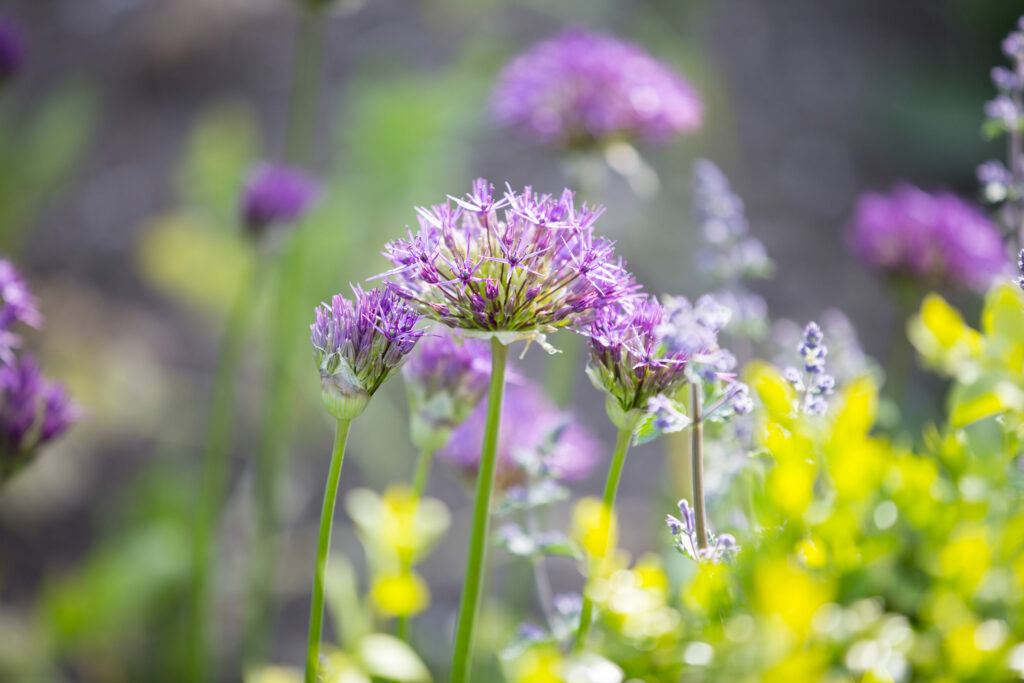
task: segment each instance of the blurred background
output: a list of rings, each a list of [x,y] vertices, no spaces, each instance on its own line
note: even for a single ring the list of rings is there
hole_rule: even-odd
[[[298,18],[287,0],[19,0],[0,3],[0,13],[22,27],[29,47],[26,67],[0,95],[0,249],[23,268],[40,299],[47,329],[29,338],[51,376],[65,381],[87,417],[0,493],[0,663],[35,657],[53,664],[38,680],[131,681],[179,680],[182,589],[187,581],[189,528],[212,369],[234,283],[249,256],[237,225],[237,194],[254,162],[282,158]],[[773,318],[810,319],[835,306],[850,315],[869,354],[884,358],[903,324],[877,279],[847,253],[843,232],[857,194],[902,180],[976,197],[975,166],[1001,152],[981,138],[982,103],[991,97],[988,69],[1001,61],[999,42],[1024,8],[1024,2],[837,0],[576,0],[557,3],[523,0],[340,0],[328,15],[313,167],[327,194],[305,227],[312,249],[300,337],[316,303],[385,268],[379,249],[415,220],[412,207],[466,191],[474,176],[555,192],[567,182],[557,153],[524,143],[491,123],[486,105],[495,76],[509,56],[569,25],[584,25],[636,42],[686,75],[706,103],[703,128],[672,145],[640,150],[661,181],[656,196],[641,196],[613,173],[600,198],[609,208],[599,224],[650,292],[698,295],[703,285],[693,266],[692,162],[701,157],[718,162],[746,202],[751,228],[778,266],[775,277],[757,284]],[[319,405],[313,363],[296,377],[295,428],[289,442],[272,660],[296,664],[302,657],[317,514],[330,445],[330,424]],[[225,655],[224,680],[237,680],[238,626],[251,521],[249,465],[257,446],[269,302],[259,289],[250,301],[258,316],[244,359],[230,491],[221,530],[216,631]],[[400,381],[390,383],[355,429],[342,487],[381,487],[409,477],[414,456],[404,429],[406,409]],[[460,590],[469,500],[457,476],[439,467],[430,489],[453,509],[453,527],[424,568],[435,602],[418,629],[428,644],[433,624],[447,629]],[[623,486],[624,545],[638,549],[656,545],[663,513],[651,500],[663,494],[657,445],[632,453]],[[580,368],[575,411],[584,425],[610,444],[610,427]],[[362,552],[339,505],[334,548],[358,566]],[[570,562],[553,568],[556,583],[568,589],[580,580]],[[518,367],[537,377],[543,359],[531,351]],[[498,581],[521,582],[497,553]],[[602,484],[597,474],[575,490],[595,494]]]

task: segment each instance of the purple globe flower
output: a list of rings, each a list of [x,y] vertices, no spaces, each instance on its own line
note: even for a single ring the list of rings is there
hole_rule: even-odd
[[[21,345],[21,336],[11,328],[19,324],[25,324],[37,328],[42,326],[43,320],[37,308],[36,300],[18,269],[9,261],[0,258],[0,361],[9,364],[15,361],[14,350]]]
[[[461,340],[446,332],[428,336],[421,340],[403,368],[411,409],[411,428],[413,441],[417,448],[433,453],[447,443],[452,430],[464,422],[480,402],[488,388],[491,366],[490,351],[486,343],[473,340]]]
[[[429,209],[417,208],[420,231],[389,243],[384,254],[395,267],[377,277],[393,278],[400,294],[419,308],[422,313],[448,326],[487,335],[494,333],[505,343],[560,328],[584,326],[600,308],[636,290],[634,280],[614,255],[613,242],[594,236],[593,225],[604,209],[574,206],[572,191],[565,190],[559,198],[534,193],[528,186],[520,194],[509,189],[503,198],[495,198],[491,184],[479,178],[468,196]]]
[[[891,276],[909,278],[929,284],[949,283],[977,290],[984,289],[1007,268],[1008,258],[998,230],[980,210],[949,193],[929,194],[909,184],[898,185],[889,195],[867,193],[857,201],[849,235],[850,247],[865,264]]]
[[[243,224],[250,233],[258,236],[263,234],[269,227],[294,223],[301,219],[310,208],[320,192],[320,187],[316,180],[301,170],[280,164],[262,163],[252,172],[246,182],[241,202],[241,216]]]
[[[508,385],[503,408],[498,447],[498,483],[503,488],[519,483],[525,478],[519,463],[523,457],[539,454],[549,473],[554,477],[567,480],[578,480],[586,477],[598,460],[599,446],[592,436],[572,419],[571,414],[560,412],[537,386],[526,383]],[[486,405],[481,403],[468,420],[453,432],[450,442],[440,453],[438,457],[474,476],[478,468],[486,420]]]
[[[60,436],[77,419],[78,411],[69,400],[63,387],[59,384],[47,381],[42,376],[34,360],[29,356],[25,356],[0,366],[0,482],[7,479],[31,461],[42,446]]]
[[[20,32],[16,26],[8,20],[0,17],[0,85],[12,78],[20,69],[24,61],[26,49],[24,41]]]
[[[492,96],[491,107],[497,122],[541,143],[581,147],[617,138],[664,141],[676,134],[689,132],[699,127],[702,119],[702,104],[696,92],[686,80],[638,46],[626,43],[609,36],[578,29],[571,29],[541,42],[511,61],[501,73]]]
[[[424,332],[414,329],[421,318],[389,287],[366,292],[354,285],[354,302],[339,294],[334,296],[330,305],[325,303],[316,309],[316,320],[311,326],[311,339],[321,377],[323,399],[330,414],[339,419],[352,419],[362,412],[377,389],[397,370]]]

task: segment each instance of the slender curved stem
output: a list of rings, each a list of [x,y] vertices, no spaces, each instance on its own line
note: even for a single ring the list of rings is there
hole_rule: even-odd
[[[492,364],[488,402],[487,417],[478,475],[473,521],[467,558],[463,590],[453,653],[451,683],[467,683],[470,679],[475,634],[475,624],[479,611],[479,604],[482,592],[489,531],[489,522],[496,469],[497,451],[508,349],[496,339],[491,339]]]
[[[693,503],[698,548],[702,550],[707,547],[707,528],[703,481],[703,429],[701,408],[702,388],[700,382],[691,381],[691,452]]]
[[[632,429],[619,429],[614,452],[607,478],[602,502],[606,510],[613,512],[618,489],[627,453],[631,442],[632,434]],[[574,646],[574,651],[582,651],[585,646],[587,637],[593,618],[593,603],[585,590],[579,626]],[[604,554],[608,552],[608,540],[606,536]],[[587,576],[587,584],[591,581],[592,576]]]
[[[245,338],[251,317],[254,279],[257,267],[253,264],[241,279],[230,310],[218,356],[208,412],[206,440],[203,454],[200,501],[193,539],[192,591],[191,595],[187,679],[193,682],[211,680],[211,659],[209,626],[211,622],[212,580],[217,519],[226,495],[237,380],[245,346]]]
[[[413,491],[418,499],[422,497],[429,479],[431,469],[435,452],[429,449],[422,449],[418,457],[412,485]]]
[[[293,66],[289,108],[286,147],[286,157],[293,162],[309,164],[313,151],[313,141],[316,128],[320,75],[324,46],[326,22],[322,11],[315,9],[301,9],[295,57]]]
[[[305,683],[317,683],[318,667],[324,608],[325,578],[331,538],[334,512],[347,439],[351,421],[338,419],[337,426],[329,472],[323,502],[320,522],[311,606],[309,631],[305,675]]]

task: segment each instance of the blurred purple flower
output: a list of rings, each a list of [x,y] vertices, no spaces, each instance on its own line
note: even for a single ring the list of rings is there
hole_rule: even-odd
[[[569,146],[587,146],[614,138],[643,139],[649,141],[664,141],[676,134],[689,132],[699,127],[702,120],[702,104],[695,90],[686,80],[638,46],[601,34],[579,29],[569,29],[552,38],[542,41],[512,60],[502,71],[492,95],[491,106],[496,121],[542,143]]]
[[[729,321],[732,312],[709,295],[704,295],[692,304],[684,297],[668,297],[664,303],[664,318],[656,331],[668,351],[686,356],[687,362],[687,376],[692,381],[712,382],[735,367],[735,357],[727,350],[720,347],[718,341],[718,333]]]
[[[507,386],[503,408],[498,447],[498,481],[503,488],[522,481],[526,476],[518,464],[522,454],[540,454],[545,468],[553,477],[568,480],[578,480],[586,477],[598,460],[600,449],[594,438],[574,420],[570,414],[559,411],[536,385],[524,383]],[[478,467],[486,420],[486,403],[481,403],[468,420],[453,432],[450,442],[439,454],[440,458],[466,472],[475,475]]]
[[[255,168],[246,181],[241,202],[241,215],[244,226],[253,234],[260,235],[268,228],[275,225],[287,225],[298,221],[304,216],[320,193],[320,185],[315,179],[303,171],[281,164],[262,163]]]
[[[340,419],[350,419],[360,414],[380,385],[396,371],[424,333],[414,328],[421,318],[389,287],[364,292],[359,286],[353,286],[354,302],[339,294],[334,296],[330,305],[323,303],[316,310],[316,320],[311,326],[311,339],[320,373],[325,404],[332,415]]]
[[[0,258],[0,361],[10,364],[14,362],[14,349],[20,346],[21,336],[12,330],[16,324],[25,324],[37,328],[42,326],[43,320],[37,308],[37,302],[19,271],[10,261]]]
[[[24,40],[20,31],[13,23],[4,18],[0,17],[0,85],[10,79],[20,70],[25,58],[26,48]]]
[[[78,417],[78,411],[69,400],[64,389],[60,384],[46,381],[42,376],[33,358],[26,356],[0,366],[0,482],[4,481],[33,459],[39,448],[61,435]]]
[[[850,248],[866,264],[887,274],[921,280],[929,284],[944,282],[982,290],[1007,269],[1008,259],[1000,234],[991,221],[978,209],[949,193],[929,194],[911,185],[898,185],[889,195],[869,193],[862,196],[857,203],[849,235]]]
[[[448,441],[452,429],[463,423],[480,402],[488,388],[491,365],[489,345],[481,341],[456,339],[449,331],[434,335],[428,334],[421,340],[403,368],[410,402],[413,441],[418,448],[434,452]]]
[[[586,324],[597,309],[637,289],[633,279],[614,255],[613,242],[594,236],[593,225],[604,209],[574,206],[573,193],[566,189],[560,197],[536,194],[528,186],[520,194],[509,189],[501,199],[494,196],[492,184],[481,178],[474,182],[472,192],[463,199],[451,197],[449,203],[417,209],[420,231],[387,244],[384,254],[395,267],[376,277],[394,278],[401,295],[415,304],[423,313],[448,326],[485,333],[533,333]]]

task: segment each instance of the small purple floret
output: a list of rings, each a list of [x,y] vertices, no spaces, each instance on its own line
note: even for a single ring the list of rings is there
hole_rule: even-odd
[[[63,387],[59,384],[45,380],[33,358],[26,355],[0,366],[0,482],[8,478],[31,460],[40,447],[60,436],[77,419],[78,411],[69,400]]]
[[[12,78],[20,69],[24,62],[26,51],[26,46],[20,30],[9,20],[0,17],[0,85]]]
[[[252,172],[246,182],[243,193],[241,209],[241,215],[244,226],[252,233],[259,235],[271,226],[292,224],[301,219],[311,207],[321,191],[319,183],[304,171],[281,164],[262,163]]]
[[[702,105],[697,93],[686,80],[638,46],[623,42],[613,37],[579,29],[571,29],[539,43],[511,61],[501,73],[492,96],[491,107],[497,122],[541,143],[583,147],[618,138],[663,142],[675,135],[693,131],[702,124]]]

